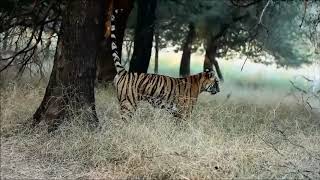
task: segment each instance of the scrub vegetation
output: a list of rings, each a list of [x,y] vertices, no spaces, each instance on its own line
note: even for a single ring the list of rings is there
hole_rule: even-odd
[[[97,111],[101,126],[95,130],[91,130],[84,125],[82,119],[87,117],[86,111],[82,114],[75,113],[72,119],[67,119],[55,133],[47,133],[44,122],[39,125],[45,127],[33,129],[29,128],[30,122],[27,118],[31,116],[41,101],[45,87],[32,84],[19,85],[13,84],[1,87],[1,178],[85,178],[101,179],[150,178],[178,179],[203,178],[233,178],[240,179],[255,178],[316,179],[320,177],[320,123],[318,114],[297,101],[296,97],[281,91],[277,92],[262,89],[243,89],[243,87],[222,87],[225,91],[232,88],[233,94],[221,93],[215,96],[207,94],[202,94],[191,118],[185,121],[179,121],[163,110],[155,109],[146,103],[140,105],[131,122],[126,124],[120,119],[117,101],[114,95],[113,86],[101,87],[96,90]]]

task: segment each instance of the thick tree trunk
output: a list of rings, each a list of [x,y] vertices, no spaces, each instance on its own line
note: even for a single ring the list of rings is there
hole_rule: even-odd
[[[119,47],[120,57],[121,59],[121,54],[123,42],[123,39],[125,32],[127,21],[133,7],[133,1],[129,0],[126,1],[122,0],[115,0],[113,1],[115,2],[111,1],[107,4],[107,12],[105,16],[105,41],[101,46],[100,50],[98,54],[97,63],[97,79],[99,83],[105,82],[112,81],[116,73],[116,71],[113,60],[111,50],[111,40],[110,35],[111,25],[110,16],[111,18],[113,8],[121,9],[125,9],[123,13],[119,14],[118,21],[116,22],[117,30],[116,34],[117,40],[117,47]]]
[[[204,64],[204,71],[207,70],[213,70],[213,65],[215,68],[218,76],[223,82],[223,78],[217,59],[216,61],[217,52],[218,48],[214,41],[215,40],[209,40],[206,47],[206,50]]]
[[[53,68],[43,101],[36,112],[33,117],[33,125],[37,125],[43,119],[48,125],[48,131],[52,131],[56,129],[60,123],[62,123],[64,119],[68,119],[77,114],[88,112],[85,117],[91,125],[96,126],[98,122],[95,107],[94,84],[96,73],[96,64],[97,50],[103,38],[103,13],[105,0],[81,0],[77,1],[69,1],[63,16],[62,26],[56,51]]]
[[[159,40],[160,42],[159,34],[159,30],[157,30],[159,29],[155,30],[155,58],[154,73],[157,74],[158,74],[159,57]]]
[[[157,2],[157,0],[137,0],[138,4],[138,8],[137,23],[135,30],[134,49],[134,50],[130,64],[130,68],[128,69],[132,72],[135,72],[146,73],[148,69],[151,55],[152,45],[154,32],[155,18],[155,14]]]
[[[248,14],[247,13],[242,15],[234,17],[233,16],[232,22],[229,24],[222,24],[220,31],[216,34],[217,35],[207,37],[207,43],[205,48],[206,50],[205,58],[204,63],[204,70],[208,69],[211,70],[213,69],[213,65],[215,67],[217,74],[221,81],[225,80],[224,79],[217,60],[216,60],[218,48],[220,44],[220,40],[225,34],[230,27],[232,23],[234,23],[244,18],[245,16],[246,18]]]
[[[184,77],[190,75],[190,61],[192,48],[192,44],[196,34],[195,32],[195,28],[193,23],[190,23],[189,26],[189,30],[187,35],[186,40],[183,46],[183,52],[180,65],[180,71],[179,73],[181,77]]]

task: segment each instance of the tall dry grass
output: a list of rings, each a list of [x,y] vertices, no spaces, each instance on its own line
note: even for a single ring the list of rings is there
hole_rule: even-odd
[[[41,101],[44,89],[31,86],[19,86],[12,84],[1,89],[1,157],[6,163],[1,162],[1,176],[5,178],[74,178],[113,179],[136,178],[183,179],[234,179],[269,179],[274,178],[297,179],[320,179],[320,119],[297,103],[291,97],[279,92],[258,90],[254,91],[242,90],[233,88],[231,97],[227,100],[226,95],[232,90],[225,87],[225,93],[215,96],[202,94],[190,120],[177,124],[170,114],[162,110],[156,109],[147,104],[141,104],[130,123],[125,124],[119,117],[117,101],[112,87],[98,89],[96,95],[97,110],[101,126],[97,131],[90,131],[82,126],[81,117],[76,117],[67,121],[54,134],[48,134],[43,123],[36,129],[32,130],[26,126],[26,119],[32,115]]]

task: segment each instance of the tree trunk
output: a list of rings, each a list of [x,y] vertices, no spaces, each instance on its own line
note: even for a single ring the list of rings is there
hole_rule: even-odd
[[[157,28],[155,31],[155,58],[154,73],[157,74],[158,74],[159,56],[159,42],[160,40],[159,35],[159,31]]]
[[[228,24],[221,24],[221,28],[219,32],[215,35],[210,35],[207,39],[206,48],[205,46],[206,51],[204,63],[204,72],[206,69],[213,70],[213,66],[215,67],[217,74],[221,81],[225,80],[224,79],[217,60],[216,59],[218,52],[218,48],[221,44],[221,39],[226,33],[228,29],[229,27],[230,29],[231,24],[236,22],[246,17],[247,17],[248,14],[246,12],[245,14],[233,17],[232,22]]]
[[[189,26],[189,30],[187,35],[186,40],[183,46],[183,52],[181,60],[180,69],[180,76],[183,77],[190,75],[190,60],[192,48],[192,44],[196,34],[195,32],[195,28],[193,23],[190,23]]]
[[[88,112],[85,117],[89,121],[89,125],[96,126],[98,122],[96,114],[95,105],[94,84],[96,73],[96,64],[97,50],[103,38],[103,11],[105,6],[105,0],[81,0],[77,1],[69,1],[66,9],[63,15],[63,19],[55,56],[53,69],[50,78],[43,100],[33,117],[33,125],[36,125],[43,120],[47,123],[49,132],[54,130],[62,123],[64,119],[71,119],[75,115],[83,114],[84,112]]]
[[[124,12],[119,14],[119,16],[117,19],[116,25],[117,29],[116,35],[117,39],[117,47],[119,47],[119,57],[121,58],[122,47],[123,43],[123,39],[125,32],[127,21],[133,7],[133,1],[127,0],[126,2],[123,0],[121,1],[115,0],[115,3],[111,0],[107,5],[107,12],[105,16],[105,41],[101,46],[98,54],[97,63],[97,79],[99,83],[107,82],[109,81],[113,81],[113,79],[116,73],[116,71],[111,51],[111,40],[110,35],[111,25],[110,16],[111,18],[113,8],[117,8],[117,9],[121,8],[124,9]]]
[[[219,78],[219,79],[223,81],[223,77],[217,60],[216,61],[217,52],[218,48],[213,39],[209,40],[206,47],[205,46],[206,50],[204,64],[204,71],[207,70],[213,71],[213,66],[215,67],[217,74]]]
[[[148,69],[149,64],[151,55],[152,45],[154,32],[155,18],[155,14],[157,2],[157,0],[138,0],[137,21],[135,31],[134,46],[134,50],[130,64],[130,68],[129,69],[131,72],[135,72],[146,73]]]

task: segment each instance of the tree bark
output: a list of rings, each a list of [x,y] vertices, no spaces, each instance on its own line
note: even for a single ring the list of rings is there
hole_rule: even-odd
[[[134,50],[130,64],[130,66],[129,70],[132,72],[146,73],[148,69],[151,55],[152,45],[154,32],[155,18],[156,20],[155,13],[157,4],[157,0],[137,0],[138,4],[137,17],[137,22],[135,30],[134,46]]]
[[[186,40],[183,46],[183,52],[180,65],[180,71],[179,73],[181,77],[184,77],[190,75],[190,61],[192,48],[192,44],[196,34],[195,32],[195,28],[193,23],[190,23],[189,26],[189,30],[187,35]]]
[[[204,65],[203,67],[205,72],[206,69],[213,70],[213,66],[215,67],[217,74],[220,80],[223,81],[224,79],[217,60],[216,59],[218,53],[218,49],[220,45],[221,47],[221,37],[223,37],[226,33],[228,29],[229,27],[230,29],[231,24],[236,22],[248,16],[248,13],[244,13],[246,14],[239,15],[232,18],[232,22],[228,24],[221,24],[221,28],[219,32],[215,35],[209,35],[209,37],[207,37],[207,41],[205,49],[206,49],[205,59],[204,61]]]
[[[63,15],[62,25],[55,56],[53,69],[50,78],[43,100],[33,117],[33,124],[34,126],[43,120],[47,123],[49,132],[54,130],[66,119],[72,119],[73,116],[81,113],[88,112],[85,117],[91,126],[97,126],[98,120],[96,115],[95,104],[94,85],[96,73],[96,60],[98,47],[103,38],[103,16],[105,0],[81,0],[77,1],[69,1],[66,9]]]
[[[220,69],[218,62],[216,59],[218,47],[216,43],[213,39],[209,40],[205,48],[206,48],[205,58],[204,63],[204,71],[207,70],[213,71],[213,66],[215,67],[217,74],[219,78],[219,79],[223,81],[223,76]]]
[[[117,30],[116,32],[117,42],[117,47],[119,47],[119,56],[121,59],[121,54],[122,50],[123,40],[125,32],[127,21],[133,7],[133,1],[129,0],[125,1],[126,0],[117,0],[113,1],[111,0],[107,5],[107,12],[105,16],[105,34],[104,32],[105,39],[104,43],[101,45],[97,60],[97,79],[99,83],[107,82],[109,81],[113,81],[114,77],[116,74],[116,70],[114,64],[112,55],[111,50],[111,40],[110,35],[111,25],[110,16],[111,18],[113,8],[121,9],[125,10],[121,13],[120,13],[116,23]]]
[[[155,58],[154,73],[157,74],[158,74],[159,56],[159,42],[160,40],[159,35],[159,31],[157,28],[155,31]]]

